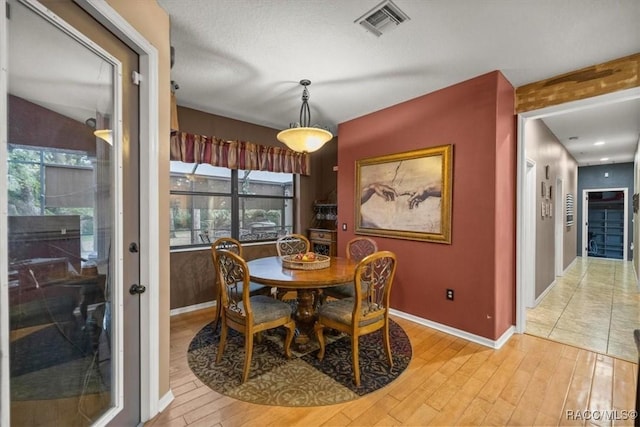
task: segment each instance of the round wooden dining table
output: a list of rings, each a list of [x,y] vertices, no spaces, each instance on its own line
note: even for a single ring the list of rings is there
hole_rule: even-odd
[[[277,256],[268,257],[255,259],[247,262],[251,281],[260,284],[296,291],[297,297],[297,308],[295,316],[297,331],[295,342],[298,351],[306,351],[312,335],[315,317],[316,297],[319,289],[348,283],[353,281],[355,270],[357,263],[346,258],[338,257],[331,257],[329,267],[315,270],[306,270],[292,269],[284,267],[281,258]]]

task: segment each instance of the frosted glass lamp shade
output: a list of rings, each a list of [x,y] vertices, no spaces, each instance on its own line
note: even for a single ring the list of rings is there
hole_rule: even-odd
[[[113,141],[112,130],[108,129],[102,129],[98,130],[95,130],[94,133],[95,136],[107,142],[108,144],[113,145]]]
[[[280,131],[277,135],[277,139],[292,150],[299,152],[313,152],[321,148],[326,142],[330,141],[333,137],[332,133],[324,129],[311,127],[296,127]]]

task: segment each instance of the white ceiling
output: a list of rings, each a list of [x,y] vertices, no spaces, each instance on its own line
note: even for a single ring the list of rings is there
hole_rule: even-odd
[[[309,89],[312,122],[327,126],[335,133],[338,124],[428,93],[497,69],[516,87],[578,69],[640,52],[640,0],[393,0],[396,5],[411,18],[378,38],[353,22],[378,4],[378,0],[157,0],[171,17],[172,43],[176,50],[172,77],[179,85],[177,96],[179,105],[278,129],[298,120],[302,90],[298,82],[305,78],[313,81]],[[640,100],[544,118],[545,122],[582,165],[598,163],[632,161],[640,130]],[[592,146],[596,140],[605,140],[605,146]],[[579,136],[578,141],[568,141],[569,136]],[[610,161],[599,161],[606,154]]]

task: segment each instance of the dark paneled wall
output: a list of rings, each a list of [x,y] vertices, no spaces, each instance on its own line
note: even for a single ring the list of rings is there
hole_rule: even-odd
[[[210,249],[206,249],[182,252],[173,252],[170,256],[170,270],[171,296],[170,308],[174,309],[214,301],[215,290],[214,271]],[[243,256],[247,261],[258,258],[277,255],[275,244],[256,244],[243,247]]]
[[[8,95],[9,130],[9,142],[13,144],[70,149],[85,151],[91,155],[95,155],[96,149],[96,138],[93,133],[93,129],[84,124],[13,95]]]

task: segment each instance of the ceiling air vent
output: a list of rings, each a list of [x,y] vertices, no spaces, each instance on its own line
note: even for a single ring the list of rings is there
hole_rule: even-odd
[[[400,24],[410,19],[405,13],[401,10],[390,0],[385,0],[369,11],[354,21],[354,23],[358,23],[368,31],[378,37],[383,34],[394,28]]]

